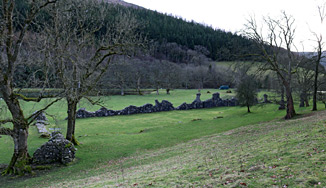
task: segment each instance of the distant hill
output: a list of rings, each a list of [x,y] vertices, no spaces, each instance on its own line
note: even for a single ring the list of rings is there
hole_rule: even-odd
[[[248,54],[256,54],[258,50],[255,44],[250,40],[244,37],[234,33],[224,31],[219,29],[215,29],[192,21],[192,22],[185,21],[184,19],[146,9],[142,7],[120,0],[96,0],[104,4],[108,3],[109,9],[104,15],[107,23],[115,23],[120,12],[127,11],[131,12],[132,16],[136,17],[142,27],[139,31],[145,34],[148,39],[154,43],[156,51],[154,57],[160,59],[163,57],[167,60],[174,62],[185,62],[188,55],[188,51],[204,54],[206,57],[216,61],[231,61],[242,60],[240,61],[252,60],[253,57],[248,56]],[[29,4],[23,0],[16,0],[17,6],[17,11],[21,13],[21,17],[24,17]],[[42,17],[46,18],[47,14],[44,11],[42,16],[40,16],[40,20],[42,23]],[[112,25],[108,24],[110,28],[116,26]],[[16,26],[19,30],[19,25]],[[109,6],[113,4],[115,6]]]
[[[187,48],[193,50],[198,49],[198,46],[204,47],[209,53],[205,54],[210,58],[219,61],[251,60],[253,58],[247,55],[250,54],[257,53],[257,49],[254,43],[250,40],[240,35],[218,29],[214,29],[210,27],[192,21],[192,22],[185,21],[184,19],[150,10],[119,0],[104,0],[107,2],[117,5],[121,5],[122,7],[118,6],[113,7],[123,11],[123,7],[124,7],[132,12],[137,18],[143,26],[143,32],[147,35],[149,39],[157,42],[162,46],[168,43],[174,43],[181,46],[180,48]],[[112,11],[113,14],[116,11]]]

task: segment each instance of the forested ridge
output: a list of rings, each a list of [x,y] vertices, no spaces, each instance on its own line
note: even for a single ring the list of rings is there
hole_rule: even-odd
[[[199,45],[205,47],[209,52],[208,56],[214,60],[223,61],[243,60],[247,60],[251,57],[247,56],[247,55],[255,51],[255,47],[253,42],[239,35],[229,32],[203,25],[194,21],[188,22],[180,18],[179,18],[149,10],[143,9],[133,9],[134,13],[145,26],[144,29],[150,39],[163,43],[166,42],[170,43],[174,42],[180,45],[185,46],[191,49],[195,49],[195,46]]]
[[[193,21],[189,22],[184,20],[184,19],[165,14],[139,7],[120,1],[109,1],[103,1],[101,6],[107,6],[107,10],[105,13],[105,22],[110,23],[114,23],[118,18],[120,12],[131,12],[130,16],[135,17],[142,26],[139,31],[145,34],[149,40],[156,42],[161,46],[158,48],[163,48],[164,44],[171,43],[175,43],[185,48],[196,50],[195,46],[201,46],[207,49],[209,53],[205,54],[206,55],[213,60],[222,61],[247,60],[253,59],[247,54],[252,54],[258,50],[252,41],[240,35],[222,30],[213,28]],[[16,5],[17,13],[18,11],[23,19],[25,13],[28,8],[28,3],[22,0],[16,0],[17,7]],[[44,21],[47,17],[46,11],[43,11],[38,17],[39,23]],[[114,27],[114,24],[108,24],[109,27]],[[164,49],[159,49],[156,51],[164,51]],[[223,24],[219,27],[223,28]],[[101,30],[97,33],[101,34]],[[17,27],[21,27],[18,24]],[[22,19],[18,17],[17,19]]]
[[[213,60],[223,61],[246,60],[252,59],[253,58],[247,55],[253,53],[258,50],[252,41],[240,35],[222,30],[213,28],[193,21],[190,22],[178,17],[173,16],[142,8],[131,6],[111,5],[111,10],[108,17],[108,21],[115,17],[115,13],[117,10],[124,11],[130,11],[139,21],[139,23],[143,25],[142,30],[150,40],[156,41],[160,44],[175,43],[184,47],[194,50],[196,46],[201,46],[206,48],[210,52],[206,55]],[[223,28],[222,24],[220,27]]]

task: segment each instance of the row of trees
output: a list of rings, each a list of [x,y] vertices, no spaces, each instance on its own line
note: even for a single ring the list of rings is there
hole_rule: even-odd
[[[122,95],[124,95],[126,89],[131,89],[139,91],[145,88],[152,88],[156,89],[158,95],[158,89],[163,88],[167,89],[182,88],[192,89],[211,88],[216,88],[221,85],[226,84],[232,85],[234,83],[232,79],[232,70],[227,68],[217,67],[213,64],[205,64],[198,66],[192,64],[188,65],[183,64],[179,65],[169,61],[150,58],[144,58],[140,59],[136,58],[131,59],[124,56],[116,59],[109,65],[108,70],[103,76],[100,82],[100,88],[104,89],[109,88],[113,88],[120,89]]]
[[[317,109],[317,92],[319,85],[323,83],[318,81],[322,57],[322,53],[324,45],[322,33],[318,33],[312,32],[316,42],[316,53],[309,58],[308,59],[307,54],[296,53],[297,49],[295,45],[295,19],[284,12],[283,11],[281,17],[278,19],[268,17],[263,19],[263,24],[266,28],[258,27],[256,20],[252,17],[247,22],[244,35],[253,40],[260,50],[260,54],[256,54],[266,62],[261,68],[262,71],[273,71],[280,83],[282,96],[285,91],[287,104],[286,108],[287,112],[285,118],[290,119],[296,115],[293,100],[293,84],[296,84],[302,103],[306,103],[308,106],[308,94],[313,88],[313,111]],[[326,16],[325,5],[318,7],[319,17],[322,25]]]

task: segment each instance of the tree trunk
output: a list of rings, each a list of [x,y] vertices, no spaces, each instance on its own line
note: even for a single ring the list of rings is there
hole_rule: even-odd
[[[66,139],[70,141],[75,145],[79,145],[79,143],[76,139],[75,134],[75,128],[76,116],[77,106],[78,100],[71,99],[67,99],[68,106],[68,110],[67,111],[68,117]]]
[[[313,100],[313,107],[312,111],[316,111],[317,109],[317,98],[318,82],[317,84],[318,80],[319,66],[322,56],[322,50],[321,41],[318,41],[318,54],[315,64],[316,62],[315,69],[314,85]]]
[[[159,95],[159,88],[156,88],[156,94]]]
[[[247,112],[250,113],[251,113],[250,108],[250,107],[247,103]]]
[[[27,119],[25,119],[23,112],[20,106],[19,100],[14,96],[12,88],[10,82],[8,82],[1,86],[1,91],[4,101],[5,101],[14,121],[13,124],[12,135],[11,135],[14,141],[14,152],[10,163],[6,170],[2,174],[17,174],[22,175],[26,172],[27,173],[31,173],[31,169],[29,165],[31,159],[28,153],[27,138],[28,140],[28,131],[29,125]]]
[[[290,119],[294,117],[296,113],[295,112],[293,99],[291,89],[289,84],[287,83],[284,84],[285,86],[287,101],[287,113],[285,117],[285,119]]]
[[[312,111],[316,111],[317,109],[317,93],[318,87],[317,83],[318,79],[318,71],[319,63],[320,62],[316,63],[315,73],[314,84],[313,99],[313,106]]]
[[[3,174],[12,174],[23,175],[26,173],[31,173],[31,168],[30,166],[31,158],[28,152],[27,142],[28,136],[28,129],[16,129],[14,132],[13,138],[14,142],[14,152],[9,165],[5,171],[4,170]]]

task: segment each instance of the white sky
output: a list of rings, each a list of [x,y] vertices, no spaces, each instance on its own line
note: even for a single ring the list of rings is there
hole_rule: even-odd
[[[278,17],[283,9],[288,15],[292,15],[296,21],[296,42],[298,47],[300,42],[304,42],[304,50],[309,51],[313,50],[313,46],[312,39],[314,39],[310,31],[324,32],[325,41],[326,37],[326,23],[324,23],[323,27],[321,26],[318,12],[317,5],[322,5],[322,3],[326,3],[326,0],[124,0],[127,2],[135,4],[152,10],[156,10],[159,12],[171,14],[175,16],[181,17],[189,21],[193,20],[196,22],[224,30],[234,32],[240,31],[243,28],[247,18],[251,15],[255,15],[258,22],[264,16]],[[300,48],[300,52],[302,50],[301,46]]]

